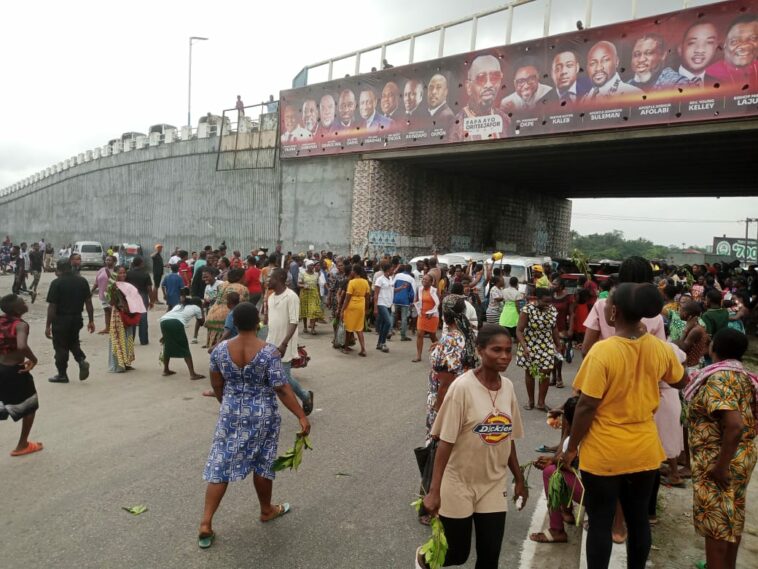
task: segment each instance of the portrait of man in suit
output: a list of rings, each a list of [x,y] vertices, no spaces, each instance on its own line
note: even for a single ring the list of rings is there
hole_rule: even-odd
[[[393,81],[388,81],[385,85],[382,91],[381,96],[380,106],[382,114],[389,119],[396,120],[404,113],[400,107],[400,91],[398,85]]]
[[[553,58],[550,71],[552,80],[556,91],[556,96],[559,102],[565,102],[567,106],[574,104],[584,96],[589,89],[589,81],[586,76],[580,74],[580,58],[576,52],[566,47],[559,47]]]
[[[405,119],[418,118],[421,116],[421,105],[423,101],[423,86],[421,82],[414,79],[406,81],[403,92],[403,100],[405,111]]]
[[[428,83],[427,90],[429,121],[429,127],[433,129],[441,128],[447,131],[455,119],[455,115],[449,106],[447,101],[448,93],[448,82],[446,77],[439,73],[432,76]]]
[[[373,90],[369,88],[364,88],[359,95],[359,112],[362,119],[362,127],[369,132],[373,132],[381,130],[388,127],[392,122],[390,119],[376,112],[377,101],[376,96]]]
[[[591,102],[626,95],[642,95],[643,91],[637,87],[630,85],[622,80],[618,72],[620,63],[618,53],[615,45],[608,41],[599,41],[589,50],[587,58],[587,73],[592,83],[590,91],[583,97],[583,102]]]
[[[710,22],[696,22],[687,28],[677,49],[680,60],[680,65],[677,72],[688,80],[691,87],[701,88],[713,86],[717,79],[708,74],[706,70],[713,61],[719,45],[719,35],[716,26]]]

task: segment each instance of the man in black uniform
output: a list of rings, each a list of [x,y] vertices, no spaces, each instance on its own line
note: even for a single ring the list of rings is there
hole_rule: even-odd
[[[79,380],[88,379],[90,366],[80,346],[79,333],[83,325],[82,310],[86,306],[88,318],[87,331],[92,334],[95,330],[90,288],[85,278],[73,272],[69,259],[60,259],[57,264],[57,278],[51,283],[47,298],[48,306],[45,336],[52,339],[55,352],[55,362],[58,374],[48,379],[53,383],[68,383],[67,368],[70,351],[79,365]]]

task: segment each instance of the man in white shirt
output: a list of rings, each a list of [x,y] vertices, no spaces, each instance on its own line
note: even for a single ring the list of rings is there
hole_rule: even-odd
[[[290,144],[302,141],[307,141],[312,139],[312,133],[298,124],[298,114],[296,109],[289,105],[285,107],[283,114],[283,123],[285,132],[281,136],[281,143],[285,144],[290,142]]]
[[[291,374],[291,361],[298,357],[298,326],[300,315],[300,301],[298,295],[286,286],[287,273],[282,269],[277,268],[272,270],[269,276],[269,288],[275,292],[268,296],[265,323],[268,327],[268,333],[266,341],[276,346],[281,354],[282,365],[287,379],[296,395],[302,401],[304,413],[309,416],[313,409],[313,392],[308,390],[307,394]]]
[[[394,282],[390,264],[385,261],[380,264],[381,275],[374,280],[374,316],[379,337],[376,349],[380,350],[385,353],[389,353],[389,349],[386,345],[387,338],[392,328],[392,309],[394,294]]]
[[[549,86],[539,82],[541,76],[535,64],[527,60],[517,67],[513,80],[514,88],[514,92],[502,100],[499,107],[505,112],[510,112],[527,110],[531,110],[535,108],[539,102],[549,95],[554,90]]]
[[[592,82],[590,90],[583,98],[583,102],[591,102],[598,99],[616,97],[622,95],[641,95],[645,93],[640,89],[622,81],[618,73],[619,59],[615,45],[608,41],[599,41],[589,50],[587,58],[587,73]]]

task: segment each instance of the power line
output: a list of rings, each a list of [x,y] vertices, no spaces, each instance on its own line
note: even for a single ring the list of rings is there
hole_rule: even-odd
[[[596,213],[576,213],[571,216],[577,218],[598,220],[619,221],[653,222],[660,223],[696,223],[700,224],[705,223],[744,223],[745,219],[737,220],[732,219],[728,220],[698,219],[687,218],[689,219],[643,217],[619,216]]]

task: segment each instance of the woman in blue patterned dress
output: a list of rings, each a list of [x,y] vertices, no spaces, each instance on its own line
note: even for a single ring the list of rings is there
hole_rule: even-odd
[[[208,483],[204,512],[199,531],[198,544],[203,549],[212,546],[215,535],[212,528],[212,519],[225,493],[229,482],[243,479],[252,472],[256,492],[260,502],[260,522],[268,522],[289,512],[290,504],[272,504],[271,499],[274,475],[272,465],[276,457],[281,418],[278,411],[277,397],[299,420],[302,433],[308,434],[311,426],[285,377],[278,348],[259,339],[256,334],[259,322],[258,310],[250,302],[238,304],[233,313],[234,323],[239,333],[235,338],[220,343],[212,353],[210,362],[211,384],[216,397],[221,404],[219,416],[210,452],[203,476]]]

